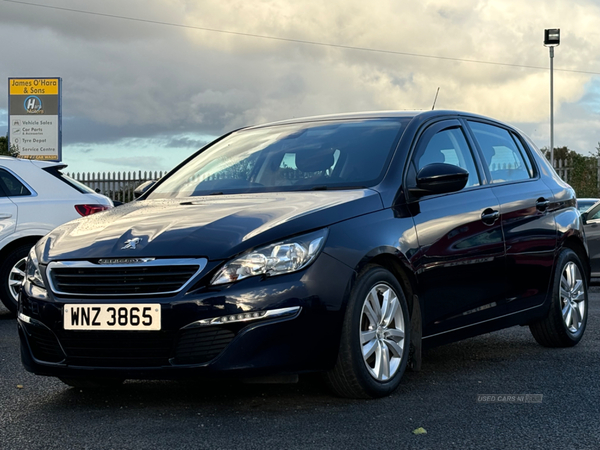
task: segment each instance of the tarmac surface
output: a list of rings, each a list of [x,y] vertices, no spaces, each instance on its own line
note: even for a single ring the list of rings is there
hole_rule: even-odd
[[[395,394],[387,398],[369,401],[340,399],[332,396],[317,376],[302,377],[298,384],[276,385],[251,385],[234,382],[180,382],[128,381],[122,388],[110,391],[92,392],[70,388],[56,379],[29,374],[21,367],[15,318],[0,305],[0,448],[5,450],[22,449],[173,449],[455,449],[600,449],[600,289],[594,286],[591,290],[587,332],[578,346],[566,349],[546,349],[537,344],[526,327],[516,327],[429,350],[425,353],[422,372],[407,372]],[[414,434],[421,427],[426,434]]]

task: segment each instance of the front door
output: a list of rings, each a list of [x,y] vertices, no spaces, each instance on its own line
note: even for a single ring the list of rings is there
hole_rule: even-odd
[[[457,165],[469,171],[469,179],[466,186],[461,191],[447,194],[423,197],[411,203],[420,251],[410,259],[416,270],[420,294],[423,299],[423,337],[431,336],[499,316],[505,307],[505,251],[500,218],[499,203],[490,186],[482,185],[475,158],[459,122],[454,119],[433,125],[422,135],[411,161],[407,182],[421,169],[431,163],[444,163]]]

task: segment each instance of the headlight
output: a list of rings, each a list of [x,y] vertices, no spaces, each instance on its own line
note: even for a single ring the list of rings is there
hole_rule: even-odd
[[[30,252],[27,259],[26,264],[26,276],[28,280],[32,283],[37,286],[46,289],[40,273],[35,247],[33,247]]]
[[[311,263],[319,253],[323,246],[327,235],[327,228],[322,230],[266,246],[247,253],[227,263],[214,277],[211,284],[216,285],[238,281],[248,277],[260,275],[277,275],[294,272],[302,269]]]

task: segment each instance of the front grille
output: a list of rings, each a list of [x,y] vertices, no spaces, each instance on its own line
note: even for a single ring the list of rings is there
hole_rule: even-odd
[[[165,261],[156,261],[144,264],[120,264],[112,266],[83,262],[50,263],[48,271],[52,289],[57,294],[84,296],[116,296],[139,295],[162,295],[175,293],[179,291],[198,273],[205,267],[206,259],[194,260],[195,264],[181,264]]]
[[[175,332],[167,331],[96,332],[90,331],[65,331],[58,337],[67,355],[67,362],[74,365],[112,367],[154,367],[168,365],[172,350],[175,336]]]
[[[199,364],[210,361],[220,354],[234,338],[235,334],[230,330],[218,327],[195,327],[181,330],[177,342],[175,353],[175,364]]]
[[[57,363],[65,359],[64,355],[54,334],[48,329],[42,326],[30,325],[25,326],[28,342],[34,357],[41,361]]]

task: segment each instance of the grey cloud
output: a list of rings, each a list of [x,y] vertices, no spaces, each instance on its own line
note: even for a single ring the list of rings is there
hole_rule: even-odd
[[[84,117],[71,117],[67,118],[63,118],[63,145],[84,145],[91,144],[120,143],[123,139],[140,138],[152,138],[159,137],[168,133],[180,132],[163,124],[131,125],[115,126],[94,121],[92,119]],[[183,132],[196,132],[197,130],[190,126],[183,130]]]
[[[536,130],[543,130],[547,108],[547,72],[541,71],[305,45],[125,21],[0,2],[0,45],[6,64],[0,65],[0,79],[19,76],[61,76],[63,80],[63,143],[88,148],[93,144],[110,143],[121,145],[124,139],[167,139],[163,144],[171,148],[187,145],[185,134],[216,136],[238,127],[291,117],[360,110],[389,109],[430,109],[437,86],[441,87],[437,108],[464,109],[492,115],[504,120],[530,124]],[[547,52],[541,45],[542,21],[553,22],[569,11],[563,45],[557,51],[557,67],[580,68],[597,60],[598,40],[587,36],[586,32],[600,15],[597,5],[584,1],[550,9],[542,2],[491,1],[415,2],[409,9],[402,2],[386,1],[371,4],[356,0],[341,3],[316,1],[296,2],[272,2],[236,0],[172,1],[150,0],[91,2],[53,1],[56,6],[94,9],[98,12],[260,34],[442,56],[547,66]],[[564,102],[576,102],[582,94],[581,84],[590,78],[561,75],[556,79]],[[598,110],[591,107],[578,112],[582,121],[597,119]],[[565,133],[578,129],[568,114],[564,114]],[[0,88],[0,106],[6,103],[6,91]],[[587,96],[584,100],[598,104],[598,98]]]
[[[138,157],[120,157],[118,158],[92,158],[94,162],[109,164],[113,164],[117,163],[118,166],[124,166],[133,168],[134,170],[140,168],[140,162]],[[145,156],[145,167],[162,167],[162,162],[161,158],[157,157]]]
[[[51,30],[53,34],[61,35],[71,40],[92,42],[109,41],[122,43],[156,38],[156,24],[127,20],[127,17],[145,19],[150,21],[180,23],[185,22],[185,12],[183,7],[177,7],[176,3],[157,0],[104,0],[100,2],[75,2],[67,0],[55,0],[50,4],[46,3],[47,7],[32,5],[2,2],[0,6],[0,22],[9,25],[19,24],[31,30]],[[162,32],[167,35],[182,33],[176,28],[168,28]],[[68,10],[87,11],[89,14]]]
[[[199,149],[206,145],[209,141],[207,140],[191,139],[187,137],[181,138],[175,138],[169,139],[165,147],[172,148],[184,148]]]

